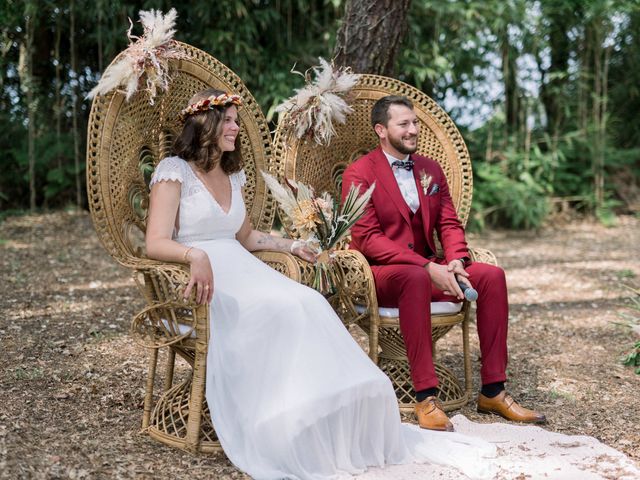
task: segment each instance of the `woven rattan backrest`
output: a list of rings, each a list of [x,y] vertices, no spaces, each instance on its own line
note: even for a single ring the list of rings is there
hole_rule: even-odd
[[[245,195],[248,213],[254,226],[259,229],[268,231],[272,225],[275,213],[275,205],[272,198],[267,192],[262,176],[256,173],[261,169],[277,174],[279,169],[271,154],[271,137],[267,123],[259,106],[238,76],[210,55],[189,45],[179,43],[178,47],[185,57],[179,60],[171,60],[171,80],[169,92],[158,94],[153,105],[149,104],[149,95],[144,91],[138,92],[128,102],[120,91],[96,97],[93,102],[88,127],[87,170],[88,201],[95,227],[104,247],[121,263],[132,267],[140,254],[148,203],[148,183],[154,167],[163,158],[171,154],[172,143],[181,127],[177,116],[195,92],[211,87],[241,95],[244,103],[239,110],[241,148],[247,180]]]
[[[418,146],[418,153],[434,159],[441,165],[447,177],[454,203],[461,221],[466,224],[471,204],[472,190],[472,172],[469,154],[461,134],[445,111],[421,91],[403,82],[382,76],[363,75],[352,91],[354,112],[348,116],[345,125],[336,124],[336,134],[328,147],[322,147],[309,140],[299,140],[286,134],[280,123],[275,135],[274,146],[276,156],[284,161],[285,176],[313,185],[317,192],[328,191],[339,196],[337,180],[346,165],[377,146],[378,139],[371,126],[370,117],[372,106],[380,98],[387,95],[404,95],[413,102],[415,111],[421,124]]]

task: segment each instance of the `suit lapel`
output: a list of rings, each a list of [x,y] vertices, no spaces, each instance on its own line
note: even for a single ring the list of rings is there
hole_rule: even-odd
[[[410,214],[410,209],[406,202],[403,198],[392,170],[380,146],[375,150],[374,161],[375,174],[377,178],[377,183],[386,193],[389,196],[408,225],[411,225]]]

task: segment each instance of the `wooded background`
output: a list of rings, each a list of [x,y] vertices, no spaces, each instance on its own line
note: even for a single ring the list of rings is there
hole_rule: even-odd
[[[0,6],[0,148],[3,153],[0,180],[0,217],[22,209],[47,209],[86,204],[84,188],[85,136],[90,102],[83,99],[116,54],[127,46],[128,17],[137,22],[139,9],[179,10],[176,39],[205,50],[235,71],[244,81],[272,122],[275,106],[303,84],[302,78],[289,72],[295,64],[300,72],[316,64],[319,56],[353,67],[355,71],[391,75],[421,89],[446,109],[459,126],[471,152],[475,177],[472,223],[477,229],[487,225],[527,228],[538,227],[555,207],[564,206],[595,214],[606,223],[618,212],[640,212],[640,124],[636,119],[640,108],[640,0],[240,0],[179,2],[104,0],[4,0]],[[133,34],[141,34],[141,26],[136,22]]]

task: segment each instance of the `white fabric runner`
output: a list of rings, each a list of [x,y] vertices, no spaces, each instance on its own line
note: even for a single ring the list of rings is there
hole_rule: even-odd
[[[456,432],[485,440],[495,445],[498,449],[498,456],[494,460],[498,467],[496,479],[513,479],[593,480],[600,479],[635,480],[640,478],[640,468],[622,453],[588,436],[572,436],[551,432],[537,426],[524,426],[500,423],[482,424],[472,422],[462,415],[456,415],[452,419]],[[365,474],[358,476],[356,480],[421,480],[428,478],[443,480],[457,480],[467,477],[462,476],[459,470],[433,465],[407,464],[382,468],[371,468]]]

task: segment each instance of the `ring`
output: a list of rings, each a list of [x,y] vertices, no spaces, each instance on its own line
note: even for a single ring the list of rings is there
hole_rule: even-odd
[[[204,288],[208,290],[210,287],[208,284],[207,285],[206,284]]]

